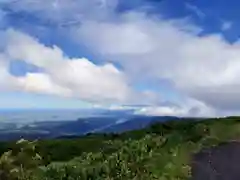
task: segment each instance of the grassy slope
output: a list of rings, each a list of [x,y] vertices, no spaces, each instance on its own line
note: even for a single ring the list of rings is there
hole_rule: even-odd
[[[68,173],[77,176],[87,176],[85,179],[100,177],[97,179],[107,179],[106,173],[109,179],[122,179],[117,175],[121,172],[121,177],[125,176],[125,179],[133,179],[136,175],[140,179],[187,179],[190,175],[190,170],[191,154],[197,152],[205,147],[213,146],[226,141],[240,139],[240,118],[236,117],[230,117],[223,119],[210,119],[196,122],[192,120],[172,121],[160,124],[155,124],[145,129],[127,132],[120,135],[92,135],[71,139],[63,139],[39,141],[38,148],[44,158],[45,163],[51,163],[41,175],[50,179],[62,179],[64,173]],[[3,143],[0,146],[0,150],[5,151],[7,147],[15,145]],[[77,167],[78,171],[67,172],[73,167]],[[115,168],[121,168],[116,172]],[[66,163],[55,163],[65,161]],[[98,168],[100,172],[95,172]],[[118,165],[112,165],[118,162]],[[94,168],[94,173],[92,168]]]

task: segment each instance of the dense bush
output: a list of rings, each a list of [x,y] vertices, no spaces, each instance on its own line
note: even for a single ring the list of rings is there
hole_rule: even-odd
[[[155,179],[164,180],[172,180],[176,179],[181,180],[189,179],[191,175],[191,169],[189,165],[191,160],[191,154],[199,151],[201,148],[216,145],[222,142],[240,137],[240,122],[235,116],[234,120],[230,118],[222,120],[217,119],[213,120],[197,121],[172,121],[161,124],[155,124],[145,129],[128,132],[118,135],[99,135],[89,134],[88,136],[71,139],[62,139],[34,142],[30,142],[23,140],[19,141],[16,145],[10,144],[12,149],[2,155],[0,161],[0,179],[7,180],[133,180],[151,180]],[[42,158],[37,154],[37,150],[41,154]],[[7,148],[6,143],[3,148]]]
[[[31,179],[33,170],[35,170],[41,163],[42,158],[41,157],[35,150],[36,144],[36,142],[31,142],[24,140],[19,140],[16,144],[15,149],[6,152],[1,156],[0,161],[0,179],[3,180],[13,180],[18,179],[22,180]]]

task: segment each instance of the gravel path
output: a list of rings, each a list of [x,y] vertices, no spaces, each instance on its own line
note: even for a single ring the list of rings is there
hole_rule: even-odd
[[[218,146],[213,148],[203,150],[203,151],[195,155],[194,155],[193,159],[192,170],[192,180],[240,180],[240,142],[230,142]]]

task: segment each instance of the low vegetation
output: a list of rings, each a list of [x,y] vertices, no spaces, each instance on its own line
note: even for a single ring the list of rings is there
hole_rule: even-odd
[[[189,119],[154,124],[144,129],[128,132],[121,134],[88,134],[87,136],[76,138],[68,138],[30,142],[21,140],[16,143],[0,143],[0,149],[1,156],[0,163],[0,179],[7,180],[159,180],[183,180],[191,178],[191,155],[206,147],[214,146],[227,141],[236,140],[240,137],[240,118],[236,117],[231,117],[222,119],[208,119],[200,121]]]

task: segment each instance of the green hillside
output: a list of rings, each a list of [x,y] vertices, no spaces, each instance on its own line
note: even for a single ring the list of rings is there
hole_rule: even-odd
[[[0,152],[2,156],[0,160],[0,179],[9,180],[100,180],[149,180],[153,179],[166,180],[182,180],[191,178],[191,155],[206,147],[214,146],[224,142],[240,139],[240,118],[236,117],[229,117],[221,119],[208,119],[201,121],[190,119],[186,119],[179,121],[171,121],[152,125],[145,129],[127,132],[120,134],[90,134],[86,136],[77,138],[70,138],[32,142],[25,141],[18,143],[13,142],[0,144]]]

